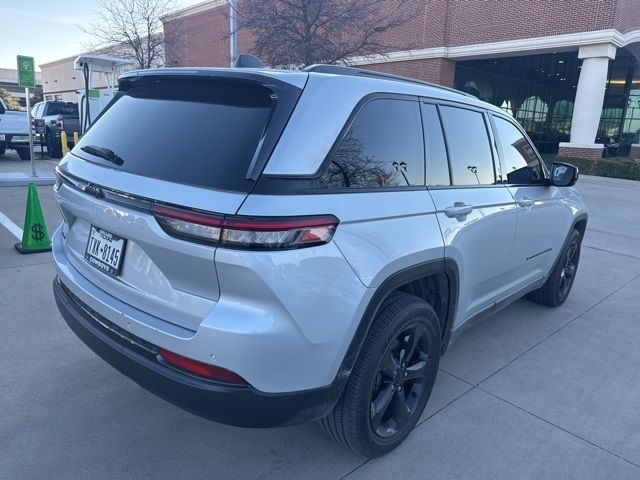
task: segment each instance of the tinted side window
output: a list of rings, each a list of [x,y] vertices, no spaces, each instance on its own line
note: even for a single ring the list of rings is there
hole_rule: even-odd
[[[505,165],[507,178],[502,180],[511,184],[525,184],[534,183],[542,178],[539,160],[534,150],[527,140],[522,134],[518,128],[508,121],[499,117],[494,117],[497,135],[503,158]]]
[[[445,145],[440,121],[436,106],[431,104],[422,104],[422,108],[424,129],[425,149],[427,162],[427,173],[426,171],[427,185],[433,186],[450,185],[449,168],[447,158],[447,153]]]
[[[441,111],[450,157],[453,181],[454,185],[463,185],[494,184],[495,178],[492,154],[488,134],[482,113],[457,107],[442,106]]]
[[[391,99],[375,99],[365,104],[357,114],[346,134],[333,154],[323,180],[329,187],[340,188],[382,188],[424,185],[424,155],[420,109],[418,101]]]

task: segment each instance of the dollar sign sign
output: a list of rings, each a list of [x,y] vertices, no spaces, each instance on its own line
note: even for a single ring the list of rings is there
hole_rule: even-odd
[[[31,235],[32,239],[36,241],[40,241],[44,238],[44,234],[42,225],[38,223],[32,225],[31,230]]]

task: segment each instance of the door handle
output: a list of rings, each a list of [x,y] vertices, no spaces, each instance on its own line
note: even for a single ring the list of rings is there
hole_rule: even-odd
[[[454,205],[446,208],[444,210],[445,215],[451,218],[467,215],[473,211],[473,206],[465,204],[464,202],[455,202]]]
[[[529,207],[534,205],[535,204],[535,200],[527,197],[523,197],[523,198],[517,201],[518,205],[522,207]]]

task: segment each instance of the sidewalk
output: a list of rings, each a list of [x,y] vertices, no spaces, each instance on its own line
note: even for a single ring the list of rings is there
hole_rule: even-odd
[[[45,151],[45,158],[41,160],[40,148],[36,147],[35,156],[34,154],[37,178],[32,177],[31,161],[22,161],[14,150],[6,150],[5,154],[0,157],[0,187],[5,186],[20,186],[25,185],[32,181],[39,185],[52,185],[55,181],[54,169],[58,161],[50,159],[46,156],[46,148]]]

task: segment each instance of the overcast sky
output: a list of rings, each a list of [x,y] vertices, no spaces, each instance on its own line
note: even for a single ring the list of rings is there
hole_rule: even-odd
[[[94,0],[63,0],[59,1],[41,0],[0,0],[0,68],[16,68],[16,54],[35,57],[36,68],[40,64],[80,53],[89,40],[86,34],[79,29],[78,25],[86,24],[95,18],[97,7]],[[177,0],[177,5],[183,7],[199,3],[203,0]]]

